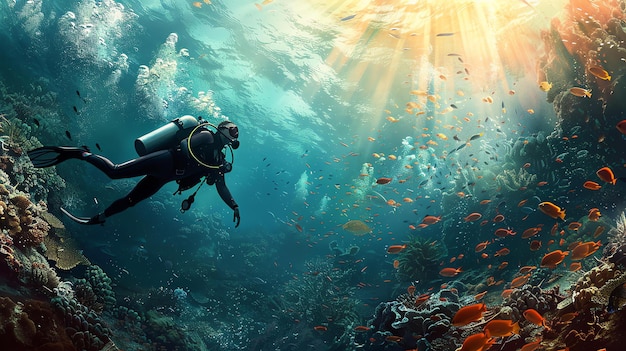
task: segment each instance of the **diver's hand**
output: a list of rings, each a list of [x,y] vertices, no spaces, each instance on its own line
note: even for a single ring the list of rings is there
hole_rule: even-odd
[[[237,228],[239,226],[240,222],[240,215],[238,206],[234,208],[234,213],[233,222],[235,222],[235,228]]]
[[[232,163],[225,161],[223,165],[220,166],[219,171],[224,174],[232,171]]]

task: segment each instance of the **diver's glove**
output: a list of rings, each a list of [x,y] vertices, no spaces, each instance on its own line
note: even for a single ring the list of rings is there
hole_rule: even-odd
[[[235,222],[235,228],[237,228],[239,226],[240,222],[240,215],[238,206],[237,205],[234,209],[234,213],[233,222]]]
[[[225,173],[229,173],[232,169],[232,163],[225,161],[219,168],[220,173],[225,174]]]

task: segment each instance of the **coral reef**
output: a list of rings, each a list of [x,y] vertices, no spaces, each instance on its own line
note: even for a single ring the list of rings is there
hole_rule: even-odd
[[[614,264],[610,263],[605,263],[593,268],[580,278],[572,288],[571,300],[577,310],[588,310],[594,308],[606,308],[609,302],[609,297],[615,288],[622,284],[626,283],[626,274],[616,269]],[[559,306],[561,309],[568,305],[563,304]]]
[[[523,312],[528,309],[533,309],[542,314],[556,309],[559,302],[564,298],[560,295],[558,286],[548,290],[544,290],[537,286],[527,284],[519,288],[514,290],[508,299],[503,303],[503,307],[500,311],[500,318],[506,319],[510,319],[514,321],[519,321],[523,319]]]
[[[96,296],[96,301],[101,304],[106,309],[112,308],[116,303],[115,294],[111,285],[111,280],[105,272],[97,265],[91,265],[87,267],[85,274],[85,280],[90,286]]]
[[[63,317],[66,332],[77,349],[82,350],[91,350],[98,351],[103,349],[105,345],[109,343],[112,333],[96,313],[78,302],[75,299],[59,296],[52,299],[51,302]]]
[[[67,336],[60,320],[49,303],[35,300],[28,300],[16,303],[11,299],[7,297],[0,297],[0,335],[2,335],[3,347],[12,350],[31,350],[35,349],[46,350],[76,350]]]
[[[399,342],[404,348],[416,348],[418,344],[428,344],[436,340],[442,345],[455,348],[454,336],[448,334],[451,330],[451,321],[455,314],[464,304],[459,297],[459,289],[465,290],[461,284],[455,284],[454,286],[440,291],[431,295],[427,294],[416,296],[413,291],[401,295],[394,301],[381,303],[377,306],[372,320],[367,323],[372,326],[373,333],[369,343],[369,347],[375,347],[395,337],[401,338]]]

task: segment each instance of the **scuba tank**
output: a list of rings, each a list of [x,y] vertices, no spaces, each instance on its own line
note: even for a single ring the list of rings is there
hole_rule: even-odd
[[[186,138],[193,129],[199,125],[199,123],[197,119],[190,115],[186,115],[175,119],[163,126],[136,139],[134,143],[136,152],[140,157],[155,151],[168,149],[176,146],[182,139]]]

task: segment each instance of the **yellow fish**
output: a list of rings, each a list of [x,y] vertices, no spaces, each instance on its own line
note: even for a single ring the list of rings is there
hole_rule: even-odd
[[[546,81],[543,81],[539,83],[539,87],[542,91],[547,92],[552,88],[552,84]]]

